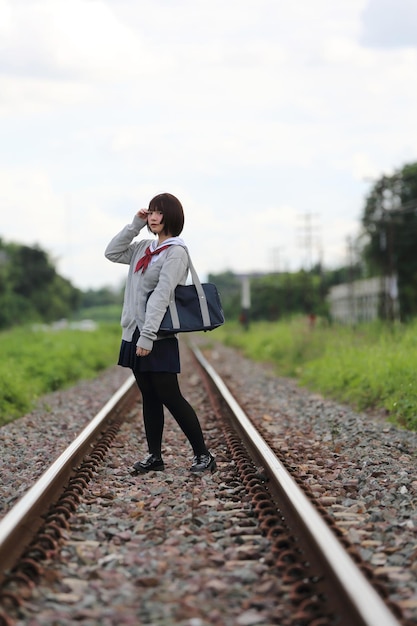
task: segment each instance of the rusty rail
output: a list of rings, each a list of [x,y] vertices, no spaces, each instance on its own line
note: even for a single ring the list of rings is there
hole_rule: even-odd
[[[196,359],[227,406],[235,427],[257,465],[261,466],[263,471],[268,478],[268,489],[274,493],[280,510],[284,513],[286,521],[301,539],[305,551],[319,574],[323,573],[337,591],[330,599],[340,617],[340,624],[346,626],[400,626],[399,622],[373,587],[307,497],[269,446],[254,427],[225,384],[197,347],[191,344],[190,347]]]
[[[0,522],[0,583],[4,580],[5,571],[12,567],[43,523],[43,516],[48,507],[56,500],[82,460],[94,449],[95,441],[109,426],[118,416],[137,391],[132,375],[110,399],[88,425],[71,444],[44,473],[29,490],[5,516]]]

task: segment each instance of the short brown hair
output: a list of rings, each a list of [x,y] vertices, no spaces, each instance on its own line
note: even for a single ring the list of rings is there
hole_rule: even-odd
[[[148,209],[150,211],[160,211],[163,215],[164,233],[174,236],[178,236],[182,232],[184,224],[184,213],[183,208],[180,202],[176,197],[169,193],[163,193],[156,196],[150,201]]]

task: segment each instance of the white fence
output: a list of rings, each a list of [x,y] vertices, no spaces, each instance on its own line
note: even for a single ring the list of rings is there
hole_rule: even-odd
[[[397,283],[395,275],[390,277],[377,277],[368,279],[353,281],[349,283],[337,285],[330,289],[328,297],[332,319],[347,324],[373,320],[379,317],[386,319],[399,319],[399,309]]]

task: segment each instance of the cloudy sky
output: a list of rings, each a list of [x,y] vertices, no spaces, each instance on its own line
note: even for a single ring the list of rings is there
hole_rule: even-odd
[[[166,190],[180,197],[186,213],[185,237],[201,277],[209,272],[299,269],[321,258],[327,268],[346,263],[346,240],[357,235],[370,181],[417,160],[417,2],[409,0],[140,0],[0,0],[0,236],[3,240],[42,247],[51,255],[59,272],[82,289],[121,284],[127,269],[103,259],[105,244],[156,194]]]

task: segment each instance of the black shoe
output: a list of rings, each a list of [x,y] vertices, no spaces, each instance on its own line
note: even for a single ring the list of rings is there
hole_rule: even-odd
[[[160,471],[164,470],[164,463],[161,457],[158,457],[153,454],[149,454],[143,461],[137,461],[133,466],[134,473],[145,473],[151,471]]]
[[[217,467],[215,459],[213,455],[209,452],[206,454],[194,456],[192,464],[189,470],[194,473],[200,473],[208,470],[214,472]]]

